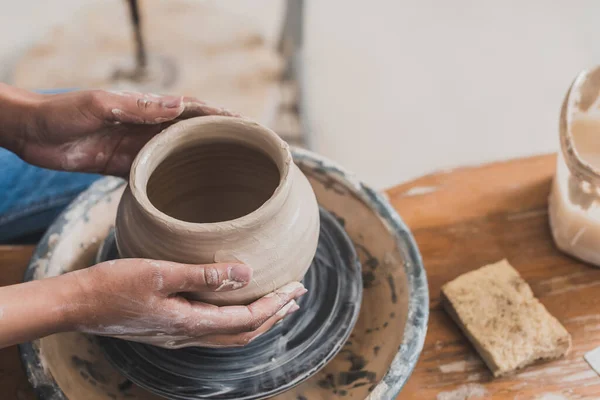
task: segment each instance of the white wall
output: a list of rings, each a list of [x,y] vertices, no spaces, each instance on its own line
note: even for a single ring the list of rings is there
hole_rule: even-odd
[[[126,0],[54,0],[50,1],[42,0],[34,0],[17,2],[12,0],[0,0],[0,81],[5,81],[9,75],[12,64],[23,51],[52,28],[70,22],[77,11],[94,3],[112,1],[116,7],[122,7],[122,9],[116,9],[116,12],[128,12]],[[285,2],[281,0],[261,0],[261,6],[257,7],[253,0],[187,0],[191,2],[202,2],[216,5],[243,15],[263,28],[263,32],[268,40],[274,43],[278,38]],[[111,21],[106,21],[107,29],[110,29]],[[145,0],[139,0],[140,7],[142,8]]]
[[[436,169],[557,150],[557,112],[570,81],[579,70],[600,63],[600,3],[590,0],[472,0],[376,0],[368,2],[356,0],[306,0],[304,109],[311,129],[313,149],[334,159],[376,187],[383,188]],[[0,81],[3,69],[10,68],[10,60],[54,24],[68,20],[76,9],[90,3],[70,0],[16,2],[0,0]],[[272,36],[277,30],[277,16],[282,13],[281,0],[212,0],[262,22]]]
[[[433,170],[558,150],[557,121],[563,96],[578,70],[600,63],[600,3],[592,1],[548,0],[443,1],[423,0],[373,1],[340,0],[308,1],[306,17],[304,106],[312,132],[314,149],[334,159],[377,187],[386,187]]]

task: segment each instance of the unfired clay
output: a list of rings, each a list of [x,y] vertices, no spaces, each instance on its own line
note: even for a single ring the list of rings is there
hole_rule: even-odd
[[[222,262],[245,263],[254,269],[253,281],[245,288],[231,292],[193,293],[192,298],[219,305],[247,304],[289,282],[301,280],[315,255],[319,229],[319,213],[315,195],[307,179],[293,162],[288,145],[270,130],[250,120],[227,117],[201,117],[177,123],[156,136],[141,150],[132,166],[129,183],[119,205],[115,227],[119,252],[122,257],[140,257],[194,264]]]

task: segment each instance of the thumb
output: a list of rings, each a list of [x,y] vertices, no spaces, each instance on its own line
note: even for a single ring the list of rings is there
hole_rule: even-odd
[[[246,286],[252,280],[252,268],[243,264],[233,264],[222,263],[218,264],[197,265],[183,264],[175,264],[163,274],[164,284],[163,289],[170,293],[198,291],[227,291],[236,290]]]
[[[183,97],[173,96],[162,96],[151,94],[146,94],[131,92],[103,92],[100,96],[105,97],[102,101],[107,112],[107,119],[115,123],[144,124],[158,124],[173,120],[181,115],[185,108]]]

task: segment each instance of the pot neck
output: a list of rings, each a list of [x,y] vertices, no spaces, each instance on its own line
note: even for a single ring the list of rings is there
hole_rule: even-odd
[[[212,235],[217,232],[224,238],[229,233],[233,234],[258,228],[278,213],[286,201],[294,180],[294,171],[291,153],[288,145],[270,130],[254,122],[239,118],[219,117],[200,117],[175,124],[152,139],[140,152],[133,164],[130,177],[130,188],[142,218],[154,225],[168,226],[173,231]],[[279,183],[273,193],[261,206],[247,214],[234,219],[216,222],[189,222],[172,217],[155,207],[148,197],[147,189],[149,180],[156,168],[168,157],[178,151],[195,146],[201,146],[205,143],[212,143],[223,141],[249,147],[266,155],[279,169]]]

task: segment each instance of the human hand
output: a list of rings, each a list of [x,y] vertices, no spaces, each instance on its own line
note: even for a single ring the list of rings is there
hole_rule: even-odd
[[[12,106],[0,116],[0,129],[5,125],[2,120],[18,121],[4,134],[13,136],[4,139],[7,147],[29,163],[49,169],[98,173],[121,176],[126,176],[135,157],[148,140],[168,126],[182,119],[208,115],[236,115],[226,110],[209,106],[195,98],[188,97],[161,96],[128,92],[111,92],[99,90],[78,91],[52,95],[41,95],[2,85],[0,92],[5,96],[7,91],[11,97],[2,100]]]
[[[221,347],[233,347],[245,345],[267,331],[286,316],[300,309],[294,300],[307,292],[300,282],[291,283],[247,306],[228,306],[220,307],[183,298],[182,293],[196,291],[217,291],[222,292],[240,289],[251,281],[252,271],[250,267],[239,264],[190,265],[141,259],[123,259],[103,263],[65,275],[77,283],[72,286],[78,288],[66,316],[67,323],[73,330],[143,342],[167,348],[176,348],[188,346]]]

